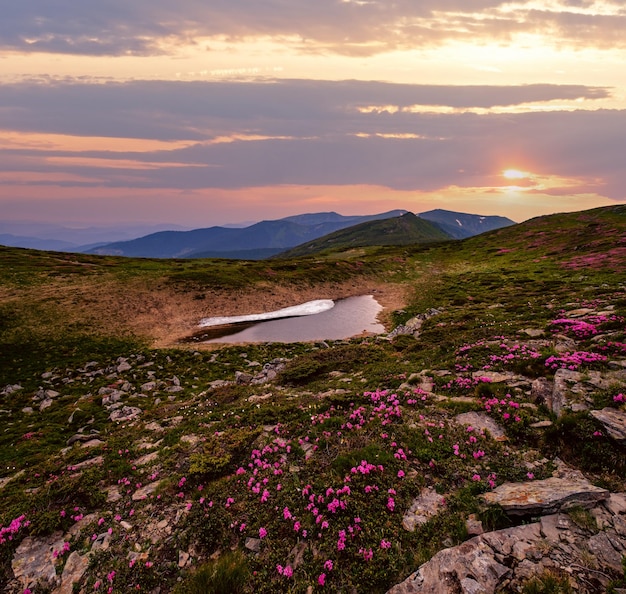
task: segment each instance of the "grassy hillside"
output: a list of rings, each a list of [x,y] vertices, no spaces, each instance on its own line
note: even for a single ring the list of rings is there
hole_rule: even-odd
[[[27,583],[16,579],[11,563],[22,538],[51,539],[58,575],[71,555],[90,562],[79,579],[82,590],[189,592],[384,592],[441,549],[467,540],[467,519],[473,514],[489,530],[510,522],[499,510],[482,506],[477,496],[507,481],[541,480],[551,475],[559,458],[611,491],[626,491],[626,451],[585,410],[557,415],[532,395],[532,381],[552,381],[559,365],[573,367],[588,379],[600,374],[604,380],[586,394],[591,407],[622,409],[626,383],[620,374],[626,363],[626,206],[542,218],[465,240],[439,244],[349,248],[305,258],[264,262],[135,260],[0,248],[0,528],[11,527],[12,540],[0,541],[0,579],[10,593],[23,591]],[[175,345],[203,315],[249,313],[241,308],[272,307],[311,298],[392,285],[405,290],[405,304],[392,313],[394,326],[436,307],[420,328],[421,334],[320,343],[238,345],[214,350]],[[403,515],[426,486],[445,497],[445,505],[412,532],[402,527]],[[493,439],[489,433],[471,433],[454,419],[457,414],[471,411],[487,415],[502,427],[506,439]],[[251,381],[268,364],[278,375],[264,384]]]

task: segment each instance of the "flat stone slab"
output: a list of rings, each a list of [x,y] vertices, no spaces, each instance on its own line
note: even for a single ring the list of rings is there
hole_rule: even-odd
[[[610,491],[595,486],[583,479],[567,479],[552,477],[547,479],[520,483],[504,483],[492,491],[480,496],[489,505],[499,504],[507,514],[512,516],[533,515],[544,515],[551,514],[563,509],[567,509],[578,505],[589,508],[601,501],[608,500],[610,496]]]
[[[606,430],[612,438],[621,443],[626,443],[626,413],[617,409],[607,407],[601,410],[594,410],[590,411],[591,415],[604,425]]]
[[[468,412],[460,414],[455,417],[455,421],[459,424],[473,427],[483,432],[488,432],[495,441],[503,441],[507,439],[504,429],[494,420],[488,414],[477,412]]]

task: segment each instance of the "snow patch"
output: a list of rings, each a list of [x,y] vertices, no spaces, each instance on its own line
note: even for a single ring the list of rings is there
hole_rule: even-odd
[[[243,322],[256,321],[261,321],[289,317],[315,315],[333,308],[335,304],[333,300],[327,299],[309,301],[302,304],[281,309],[269,312],[246,315],[203,318],[198,325],[200,327],[206,327]]]
[[[463,226],[460,220],[459,219],[455,219],[455,220],[459,226],[460,227],[462,227]]]

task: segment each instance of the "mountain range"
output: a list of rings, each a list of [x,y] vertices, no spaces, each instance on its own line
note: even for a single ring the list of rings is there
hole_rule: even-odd
[[[457,239],[472,236],[486,231],[516,224],[508,218],[476,215],[442,210],[438,209],[416,215],[400,209],[373,215],[357,216],[344,216],[334,212],[301,214],[276,220],[262,221],[244,228],[230,228],[217,226],[189,231],[162,231],[129,241],[117,242],[99,246],[86,251],[92,254],[160,258],[206,258],[210,257],[257,260],[267,258],[349,228],[354,230],[349,235],[348,243],[355,245],[369,245],[381,242],[391,244]],[[396,224],[404,227],[404,232],[399,228],[392,233],[390,226],[381,236],[379,230],[382,221],[401,219]],[[410,219],[411,232],[406,228]],[[372,236],[378,235],[375,241]]]

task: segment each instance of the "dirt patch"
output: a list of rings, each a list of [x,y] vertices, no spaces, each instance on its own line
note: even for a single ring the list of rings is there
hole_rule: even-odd
[[[4,290],[0,295],[3,302],[20,299],[23,305],[32,303],[35,311],[40,304],[45,304],[46,316],[45,324],[51,331],[55,328],[61,333],[68,324],[92,329],[99,334],[120,336],[131,335],[144,337],[155,348],[181,346],[179,341],[197,332],[199,320],[206,317],[244,315],[271,311],[317,299],[338,299],[360,295],[372,294],[384,308],[378,320],[390,330],[391,312],[405,306],[407,302],[407,287],[399,284],[383,284],[373,280],[359,279],[338,283],[324,283],[314,287],[287,286],[269,283],[238,290],[195,290],[185,286],[174,286],[151,278],[119,280],[104,276],[99,278],[63,278],[38,286],[36,292],[10,291]],[[41,318],[33,318],[32,322],[35,326],[42,323]]]

